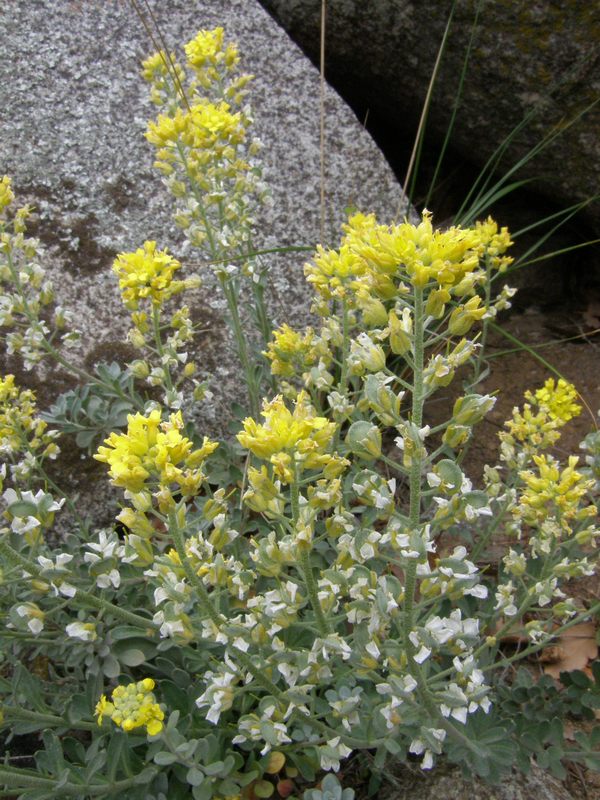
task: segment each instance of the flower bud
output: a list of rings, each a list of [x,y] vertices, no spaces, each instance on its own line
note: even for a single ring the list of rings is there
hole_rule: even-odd
[[[386,361],[386,357],[382,347],[374,343],[367,333],[362,332],[356,339],[351,342],[351,352],[348,360],[350,368],[352,374],[361,375],[366,371],[375,372],[379,372],[385,368]]]
[[[11,621],[19,627],[23,627],[24,623],[31,633],[37,636],[43,630],[44,626],[45,614],[35,603],[27,602],[11,608]]]
[[[54,325],[57,330],[62,330],[66,325],[66,315],[64,310],[60,306],[55,309],[54,314]]]
[[[69,637],[79,639],[85,642],[91,642],[96,640],[97,636],[96,631],[96,627],[94,623],[84,623],[77,621],[79,622],[74,622],[66,626],[66,632]]]
[[[393,353],[399,355],[403,355],[411,350],[413,323],[410,309],[406,308],[402,312],[401,320],[399,319],[394,310],[390,311],[388,320],[389,322],[390,346]]]
[[[445,432],[442,439],[443,443],[455,450],[463,446],[467,442],[471,435],[471,426],[458,425],[453,422],[451,422]]]
[[[465,425],[472,426],[480,422],[494,406],[496,402],[496,398],[489,395],[470,394],[459,398],[455,401],[453,409],[453,422],[459,425]]]
[[[400,409],[401,401],[405,393],[403,391],[396,394],[386,385],[392,380],[381,373],[366,375],[363,386],[364,395],[369,407],[379,418],[384,425],[396,425],[400,419]]]
[[[475,321],[480,320],[485,316],[487,310],[486,306],[480,307],[481,299],[478,295],[470,299],[466,304],[460,305],[454,309],[450,317],[448,328],[451,335],[463,335],[469,331]]]
[[[142,333],[136,328],[130,330],[127,337],[130,343],[135,347],[139,349],[143,348],[145,345],[145,339]]]
[[[388,321],[388,314],[382,301],[369,295],[359,298],[359,306],[362,311],[363,321],[368,327],[377,327],[386,325]]]
[[[373,460],[377,458],[381,455],[382,440],[381,432],[378,427],[367,421],[357,421],[351,425],[346,438],[346,443],[351,451],[356,455],[365,460]]]
[[[425,310],[426,314],[432,316],[437,319],[443,317],[445,309],[445,304],[450,300],[451,296],[449,292],[446,288],[439,288],[430,292],[426,303]]]
[[[124,560],[137,566],[148,567],[154,562],[154,554],[151,542],[135,534],[130,534],[126,537],[125,556]]]
[[[144,361],[139,359],[134,361],[128,365],[131,372],[135,377],[139,379],[143,379],[147,378],[150,373],[150,369],[148,364]]]

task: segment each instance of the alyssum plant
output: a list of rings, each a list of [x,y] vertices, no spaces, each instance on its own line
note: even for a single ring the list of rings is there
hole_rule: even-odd
[[[446,422],[427,425],[428,402],[479,359],[476,328],[509,304],[510,288],[490,300],[489,280],[508,265],[509,234],[491,221],[436,231],[427,212],[419,224],[380,225],[372,215],[351,215],[338,250],[319,247],[306,269],[319,325],[299,331],[285,325],[270,333],[263,298],[267,268],[251,253],[252,203],[266,194],[254,158],[259,144],[249,139],[250,112],[243,102],[248,76],[238,75],[238,50],[218,30],[201,32],[187,45],[185,69],[172,54],[157,53],[143,67],[161,112],[147,134],[177,205],[176,219],[194,245],[207,254],[228,301],[234,337],[247,380],[250,414],[241,424],[235,445],[220,445],[186,425],[186,410],[206,392],[186,354],[195,333],[189,308],[176,302],[199,281],[153,241],[117,258],[113,267],[133,323],[129,339],[141,355],[121,374],[101,367],[94,375],[75,369],[85,386],[85,406],[71,393],[55,417],[67,428],[69,403],[81,414],[104,398],[130,409],[126,430],[113,431],[95,453],[122,494],[121,529],[89,530],[75,521],[86,512],[66,497],[73,521],[56,548],[46,536],[65,501],[46,468],[58,452],[57,431],[39,416],[33,392],[19,389],[11,374],[0,380],[0,447],[4,460],[4,525],[0,537],[2,565],[2,725],[14,735],[43,730],[44,749],[36,754],[36,770],[16,766],[7,758],[0,767],[0,786],[26,800],[56,797],[222,798],[290,795],[299,772],[310,785],[321,770],[337,772],[352,752],[369,749],[380,771],[387,757],[418,760],[426,770],[441,753],[492,779],[516,760],[510,720],[497,715],[493,688],[502,667],[541,648],[561,629],[595,613],[564,594],[563,582],[593,572],[600,455],[599,435],[586,439],[587,465],[573,455],[563,464],[551,453],[564,425],[580,411],[572,385],[550,379],[515,410],[500,436],[500,455],[476,490],[460,465],[475,426],[493,406],[494,398],[468,389],[458,397]],[[47,356],[70,368],[61,348],[75,338],[38,261],[37,243],[25,235],[26,208],[14,211],[12,186],[6,177],[0,185],[0,324],[8,329],[7,346],[31,367]],[[246,337],[237,308],[241,291],[250,294],[270,376],[255,369],[255,339]],[[489,544],[497,533],[511,543],[496,572],[481,570]],[[519,630],[530,643],[511,656],[499,649],[505,634]],[[160,390],[161,402],[144,398],[143,383]],[[218,455],[224,448],[231,461],[225,471]]]

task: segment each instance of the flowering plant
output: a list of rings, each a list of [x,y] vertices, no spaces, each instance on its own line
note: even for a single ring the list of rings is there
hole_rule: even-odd
[[[512,723],[494,708],[495,691],[503,667],[543,647],[565,628],[594,613],[565,592],[567,580],[594,572],[600,443],[595,433],[585,441],[586,459],[561,462],[553,449],[565,424],[581,411],[573,385],[552,379],[528,395],[501,432],[499,458],[475,488],[462,466],[475,427],[494,406],[495,397],[478,394],[469,376],[481,357],[476,326],[509,305],[512,288],[490,298],[490,279],[509,265],[510,236],[493,221],[436,231],[427,211],[419,223],[381,224],[371,215],[351,215],[338,248],[319,247],[305,268],[318,324],[299,332],[286,324],[270,333],[264,296],[268,269],[251,254],[251,200],[265,197],[253,160],[259,145],[249,140],[250,111],[241,105],[249,77],[238,74],[238,51],[219,30],[201,32],[186,47],[186,68],[164,51],[145,61],[144,72],[161,112],[146,134],[177,203],[176,218],[192,245],[206,251],[225,293],[248,391],[249,412],[226,454],[233,459],[225,473],[217,457],[223,448],[189,424],[188,409],[206,395],[186,354],[195,333],[188,306],[173,304],[200,281],[153,241],[117,257],[114,266],[125,306],[133,314],[130,339],[141,355],[127,367],[139,390],[74,369],[96,391],[113,391],[131,406],[125,431],[113,431],[94,454],[121,493],[120,528],[96,530],[76,524],[80,509],[54,484],[46,463],[58,455],[57,434],[38,414],[33,393],[19,390],[10,374],[0,382],[0,438],[5,526],[1,530],[3,638],[2,724],[14,734],[44,730],[45,751],[37,754],[37,771],[2,765],[0,783],[26,800],[45,797],[216,798],[286,796],[326,771],[337,772],[352,752],[371,750],[379,771],[388,757],[417,761],[428,770],[441,753],[494,780],[516,760]],[[26,208],[12,214],[13,194],[7,177],[0,184],[1,319],[9,347],[31,367],[49,355],[71,368],[60,348],[74,340],[66,313],[56,309],[50,328],[52,292],[37,261],[36,242],[25,237]],[[467,383],[445,421],[428,424],[429,400],[460,373]],[[254,369],[256,342],[241,327],[237,301],[245,288],[253,298],[265,369]],[[487,550],[498,532],[511,542],[495,575],[485,572]],[[500,649],[505,635],[521,630],[529,643],[511,656]],[[59,538],[51,533],[55,515],[70,512],[74,521]],[[145,398],[141,382],[162,393]]]

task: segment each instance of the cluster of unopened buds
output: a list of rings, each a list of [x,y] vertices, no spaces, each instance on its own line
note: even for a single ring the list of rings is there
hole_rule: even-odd
[[[248,249],[253,223],[253,208],[269,195],[254,159],[260,148],[259,139],[250,139],[249,130],[252,120],[250,108],[243,105],[246,87],[252,76],[238,73],[239,58],[236,45],[225,43],[222,27],[209,31],[202,31],[185,46],[186,67],[181,66],[173,54],[156,53],[144,62],[144,76],[151,85],[151,98],[162,109],[155,122],[149,122],[147,138],[157,149],[156,165],[166,177],[167,185],[179,202],[174,219],[185,232],[192,246],[207,249],[211,259],[241,247]],[[192,78],[186,88],[186,69]]]
[[[5,176],[0,179],[0,327],[9,330],[6,334],[6,349],[8,354],[19,354],[26,370],[30,370],[47,356],[52,348],[51,342],[59,342],[64,346],[70,346],[79,340],[79,334],[72,326],[73,318],[71,313],[58,306],[52,307],[54,302],[54,289],[40,263],[42,251],[38,240],[26,236],[26,224],[33,210],[29,205],[12,211],[14,196],[9,178]]]

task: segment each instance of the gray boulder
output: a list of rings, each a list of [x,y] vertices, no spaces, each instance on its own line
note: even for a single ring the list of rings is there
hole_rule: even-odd
[[[110,360],[129,325],[128,314],[121,306],[115,277],[109,269],[116,253],[133,250],[149,238],[169,247],[182,261],[195,259],[193,251],[186,251],[183,236],[171,220],[173,203],[152,165],[155,153],[144,137],[147,120],[157,115],[140,74],[141,60],[157,49],[129,3],[59,0],[5,0],[0,9],[0,38],[5,56],[0,62],[0,171],[12,176],[19,199],[37,206],[34,232],[47,247],[47,259],[61,305],[75,310],[84,335],[80,361]],[[243,0],[177,1],[156,5],[155,18],[170,49],[179,49],[202,28],[225,27],[227,37],[238,42],[244,69],[256,76],[250,98],[255,112],[255,132],[264,144],[262,155],[265,178],[272,190],[273,206],[261,212],[255,244],[262,248],[290,245],[314,245],[320,238],[319,77],[316,70],[258,3]],[[327,204],[326,238],[336,242],[346,206],[354,205],[389,219],[396,214],[401,195],[400,187],[380,151],[336,92],[327,88],[326,192]],[[238,369],[228,347],[222,300],[208,274],[196,300],[195,314],[206,323],[198,343],[202,352],[201,365],[215,374],[216,403],[207,412],[209,425],[220,429],[232,399],[240,397]],[[275,317],[281,320],[306,316],[309,298],[301,267],[308,253],[273,257],[274,292],[271,299]]]
[[[533,121],[515,140],[502,165],[512,165],[551,130],[563,127],[600,96],[600,5],[572,0],[532,0],[526,3],[509,0],[481,0],[481,12],[453,144],[467,160],[481,166],[506,135],[535,107],[540,107]],[[385,118],[390,129],[411,135],[416,129],[426,90],[452,2],[432,0],[379,0],[367,4],[362,0],[338,0],[327,3],[326,62],[328,80],[357,107]],[[600,103],[562,134],[519,175],[541,177],[541,182],[535,186],[554,199],[566,205],[597,193],[600,175]],[[459,0],[435,91],[428,123],[430,132],[441,139],[448,125],[477,2]],[[320,0],[260,0],[315,62],[319,59]],[[596,221],[600,221],[600,202],[586,212]]]

